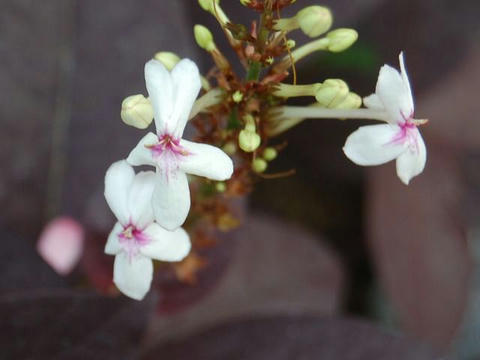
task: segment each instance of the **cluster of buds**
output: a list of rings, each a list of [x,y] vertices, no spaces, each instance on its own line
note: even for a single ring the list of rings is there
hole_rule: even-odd
[[[178,261],[186,257],[184,270],[178,270],[182,263],[176,265],[177,273],[188,274],[181,277],[192,279],[195,271],[189,256],[199,257],[195,251],[202,246],[196,237],[199,232],[227,231],[238,225],[238,220],[230,205],[232,198],[249,194],[256,177],[273,177],[292,173],[271,174],[267,172],[269,162],[275,160],[284,146],[272,144],[275,136],[284,132],[308,118],[375,119],[388,123],[362,127],[348,137],[344,149],[346,156],[359,165],[376,165],[396,159],[398,176],[406,184],[423,170],[426,157],[425,146],[417,127],[426,121],[413,119],[413,101],[402,55],[400,59],[401,72],[387,65],[381,68],[375,93],[362,100],[342,79],[325,79],[313,84],[296,84],[296,66],[299,61],[318,51],[337,53],[348,49],[359,38],[356,30],[345,28],[331,29],[333,24],[332,12],[324,6],[309,6],[298,11],[294,17],[284,18],[280,17],[282,9],[297,2],[293,0],[240,0],[241,4],[260,14],[260,18],[248,26],[230,21],[218,0],[199,0],[199,5],[216,19],[244,70],[244,74],[238,74],[215,42],[212,32],[203,25],[195,25],[193,31],[196,44],[211,55],[215,67],[205,76],[200,75],[195,64],[170,52],[158,52],[145,66],[145,76],[149,98],[142,95],[129,96],[122,103],[121,118],[128,125],[145,130],[155,119],[157,131],[146,135],[124,161],[112,166],[106,178],[106,197],[119,222],[110,236],[106,252],[120,257],[116,283],[120,290],[132,297],[141,298],[149,289],[151,278],[151,260]],[[140,287],[136,287],[128,271],[138,272],[139,260],[148,275]],[[300,47],[287,36],[297,29],[313,39]],[[285,105],[292,97],[311,97],[315,100],[308,106],[299,107]],[[195,143],[181,138],[187,120],[196,130]],[[134,174],[131,166],[154,165],[156,172]],[[130,200],[140,196],[143,206],[142,211]],[[128,200],[118,200],[118,192],[123,192]],[[125,219],[135,217],[137,224]],[[196,100],[200,88],[204,93]]]

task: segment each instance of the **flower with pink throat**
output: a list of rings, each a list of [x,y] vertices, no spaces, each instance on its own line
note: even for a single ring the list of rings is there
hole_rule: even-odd
[[[183,59],[169,72],[162,63],[156,60],[151,60],[145,64],[145,77],[147,89],[154,111],[156,134],[149,132],[130,153],[127,160],[132,166],[151,165],[156,167],[156,179],[152,202],[155,219],[160,225],[169,230],[173,230],[182,225],[186,218],[190,208],[190,192],[186,174],[201,176],[214,180],[222,181],[230,178],[233,171],[233,162],[221,149],[210,145],[197,143],[182,139],[183,132],[193,105],[201,87],[199,71],[195,63],[187,59]]]
[[[189,253],[191,245],[188,234],[181,227],[173,231],[165,230],[155,222],[152,207],[151,200],[155,185],[155,173],[149,171],[136,174],[131,166],[125,161],[120,161],[111,165],[105,176],[105,198],[110,208],[118,220],[108,238],[104,253],[115,255],[114,268],[114,283],[121,292],[134,299],[141,300],[149,290],[153,275],[153,259],[164,261],[180,261]]]
[[[396,158],[396,170],[398,176],[404,184],[408,185],[411,179],[422,172],[425,166],[427,154],[425,144],[417,126],[423,124],[427,121],[414,119],[414,104],[409,80],[405,69],[403,53],[399,55],[401,73],[388,65],[383,66],[380,71],[376,87],[376,93],[364,98],[364,105],[370,109],[385,112],[385,119],[388,124],[362,126],[348,137],[343,149],[346,156],[356,164],[368,166],[383,164]]]

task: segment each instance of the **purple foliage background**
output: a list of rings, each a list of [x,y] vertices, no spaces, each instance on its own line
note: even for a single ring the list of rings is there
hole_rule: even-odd
[[[4,245],[0,254],[0,359],[147,359],[169,353],[169,358],[290,359],[433,359],[448,354],[464,359],[480,357],[478,305],[480,301],[479,250],[480,232],[480,131],[478,94],[480,51],[477,40],[479,5],[477,1],[422,0],[324,0],[334,13],[336,27],[355,27],[361,38],[352,49],[337,57],[320,53],[298,65],[299,83],[317,82],[329,77],[343,77],[355,92],[367,96],[374,89],[378,68],[384,63],[395,65],[399,50],[404,50],[415,94],[417,115],[431,119],[422,130],[428,149],[427,169],[407,188],[397,180],[392,164],[366,170],[349,163],[340,150],[347,135],[364,122],[308,121],[293,129],[287,137],[289,144],[271,170],[297,169],[295,177],[260,182],[248,203],[244,225],[209,253],[212,263],[201,272],[197,287],[173,284],[168,274],[158,278],[160,290],[140,303],[96,291],[83,282],[82,268],[66,278],[58,277],[35,253],[35,242],[44,224],[55,215],[69,214],[84,224],[90,234],[87,246],[91,258],[103,259],[101,237],[109,231],[114,221],[103,199],[103,176],[108,164],[126,156],[143,132],[124,126],[119,119],[120,102],[129,94],[144,93],[143,65],[156,51],[167,50],[195,59],[203,71],[210,69],[210,59],[194,45],[192,24],[201,23],[213,30],[220,48],[225,45],[215,21],[191,0],[172,1],[150,0],[54,0],[46,2],[27,0],[3,0],[0,15],[0,177],[0,224]],[[236,1],[222,1],[233,21],[248,22],[249,12]],[[90,273],[101,272],[103,268],[83,264]],[[292,11],[317,1],[298,1]],[[308,39],[295,35],[297,43]]]

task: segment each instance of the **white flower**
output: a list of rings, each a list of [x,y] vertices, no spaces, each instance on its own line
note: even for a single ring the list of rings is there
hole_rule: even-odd
[[[151,202],[152,195],[155,183],[155,174],[151,171],[135,174],[133,168],[124,161],[120,161],[111,165],[106,174],[105,181],[105,199],[118,220],[108,238],[104,253],[115,255],[114,270],[114,282],[121,292],[134,299],[141,300],[149,290],[153,274],[153,264],[151,258],[163,261],[180,261],[189,253],[191,245],[188,235],[181,227],[172,232],[164,229],[155,222]]]
[[[201,87],[200,77],[197,66],[191,60],[183,59],[173,69],[171,73],[158,60],[151,60],[145,64],[145,73],[146,85],[154,111],[154,115],[157,134],[148,133],[130,153],[127,160],[133,166],[148,165],[156,166],[157,171],[156,184],[153,195],[153,208],[156,221],[165,228],[171,230],[175,229],[183,224],[190,208],[190,195],[186,173],[206,177],[214,180],[222,181],[231,177],[233,170],[232,160],[220,149],[210,145],[191,142],[181,138],[192,107]]]
[[[387,124],[365,126],[361,127],[348,137],[343,149],[347,157],[358,165],[378,165],[396,159],[396,166],[397,174],[403,183],[408,184],[411,179],[423,171],[426,160],[426,148],[417,126],[427,121],[414,119],[414,105],[409,80],[404,66],[403,52],[399,56],[401,72],[385,64],[380,71],[376,87],[376,93],[365,98],[364,103],[368,108],[386,112],[386,118]]]

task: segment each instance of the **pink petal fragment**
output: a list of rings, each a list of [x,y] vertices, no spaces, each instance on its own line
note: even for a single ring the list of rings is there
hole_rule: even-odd
[[[59,274],[64,276],[69,274],[79,261],[83,251],[84,243],[84,229],[78,222],[71,218],[67,217],[58,217],[51,221],[44,229],[41,234],[37,243],[37,250],[41,257]]]

